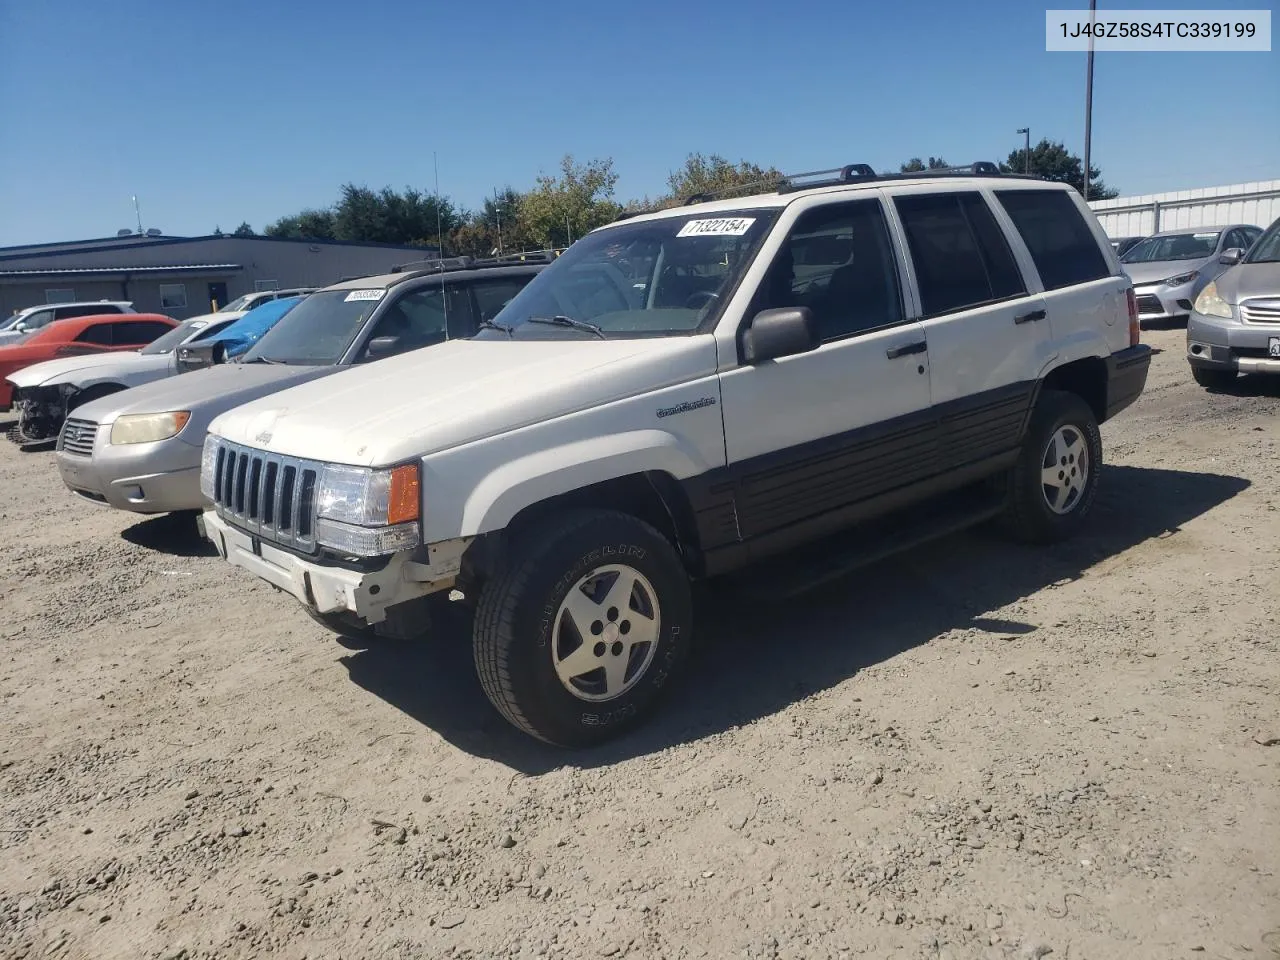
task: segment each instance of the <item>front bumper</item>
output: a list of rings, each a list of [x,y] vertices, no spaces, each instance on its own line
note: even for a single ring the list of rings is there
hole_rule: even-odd
[[[1137,301],[1140,325],[1152,322],[1165,322],[1185,320],[1192,312],[1194,299],[1192,293],[1195,281],[1173,287],[1162,284],[1146,284],[1134,287],[1134,293]]]
[[[1195,367],[1244,373],[1261,373],[1280,374],[1280,355],[1273,354],[1272,340],[1280,341],[1280,323],[1246,323],[1238,320],[1206,316],[1193,312],[1188,321],[1186,341],[1188,362]]]
[[[206,504],[199,487],[201,448],[187,443],[178,437],[152,443],[113,445],[109,443],[110,425],[97,425],[92,449],[88,456],[66,450],[60,438],[56,455],[59,472],[65,486],[87,499],[119,509],[144,514],[152,514],[202,509]]]
[[[317,613],[350,612],[371,625],[383,622],[390,608],[453,587],[461,566],[461,557],[472,538],[455,540],[393,555],[382,569],[369,572],[322,564],[277,547],[234,526],[223,519],[212,509],[207,509],[198,520],[202,535],[211,541],[224,560],[265,580]],[[421,561],[416,559],[424,549],[427,555]]]

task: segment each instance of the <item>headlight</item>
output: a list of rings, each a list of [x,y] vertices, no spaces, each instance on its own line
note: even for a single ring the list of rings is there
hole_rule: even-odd
[[[168,439],[178,434],[189,421],[190,415],[189,411],[174,411],[164,413],[127,415],[119,417],[113,424],[110,435],[110,443],[114,445],[150,442]]]
[[[372,556],[395,552],[420,543],[420,482],[418,464],[407,464],[392,468],[377,469],[331,464],[323,468],[316,490],[316,540],[324,545],[356,555]]]
[[[1162,281],[1164,285],[1171,286],[1179,286],[1190,282],[1194,280],[1198,274],[1197,270],[1172,277]]]
[[[1219,294],[1215,282],[1210,282],[1200,293],[1193,306],[1194,310],[1199,314],[1227,319],[1233,319],[1231,306]]]
[[[200,477],[200,489],[203,496],[212,501],[215,499],[214,483],[215,479],[217,446],[217,441],[213,434],[206,434],[202,450]]]

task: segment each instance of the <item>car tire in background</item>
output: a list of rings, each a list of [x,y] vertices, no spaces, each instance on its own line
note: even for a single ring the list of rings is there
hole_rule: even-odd
[[[1227,390],[1233,385],[1237,378],[1237,373],[1233,370],[1223,370],[1192,366],[1192,375],[1197,384],[1211,392],[1218,392]]]

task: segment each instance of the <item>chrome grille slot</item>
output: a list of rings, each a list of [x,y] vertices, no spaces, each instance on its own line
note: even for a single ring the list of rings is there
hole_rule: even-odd
[[[213,485],[216,512],[225,520],[266,540],[306,551],[315,549],[315,495],[322,463],[289,458],[219,440],[215,458]]]
[[[97,423],[83,419],[67,418],[64,424],[60,437],[60,448],[71,455],[91,457],[98,427]]]
[[[1280,324],[1280,299],[1245,301],[1241,303],[1240,310],[1242,319],[1248,323],[1271,324]]]

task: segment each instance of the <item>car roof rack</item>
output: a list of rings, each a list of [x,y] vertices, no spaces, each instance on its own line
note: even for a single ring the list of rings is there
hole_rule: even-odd
[[[524,251],[481,258],[462,256],[446,258],[432,258],[396,265],[388,272],[398,275],[394,283],[400,283],[409,279],[433,274],[496,267],[541,264],[549,264],[564,252],[564,248],[549,248],[541,250]]]
[[[724,198],[739,192],[756,193],[776,192],[783,194],[824,187],[851,184],[914,179],[935,176],[948,176],[999,177],[1011,179],[1044,179],[1038,176],[1002,172],[997,164],[990,161],[976,161],[970,164],[949,166],[906,173],[878,173],[868,164],[856,163],[834,168],[785,175],[754,181],[717,190],[692,194],[677,201],[674,206],[686,206]],[[614,222],[659,211],[665,207],[654,207],[645,209],[624,211],[615,218]]]

